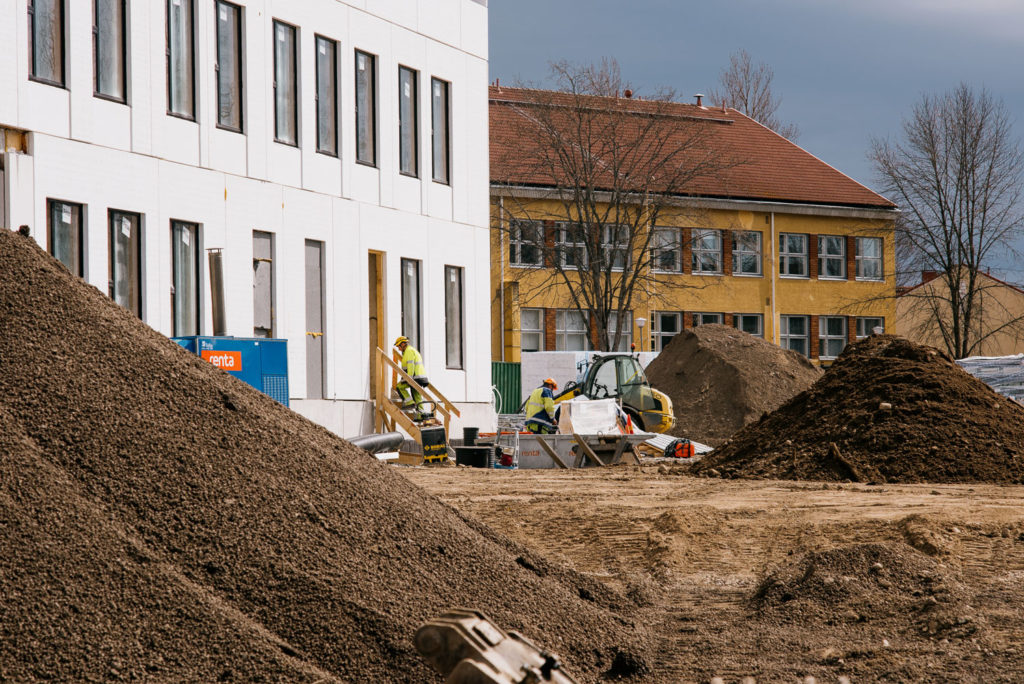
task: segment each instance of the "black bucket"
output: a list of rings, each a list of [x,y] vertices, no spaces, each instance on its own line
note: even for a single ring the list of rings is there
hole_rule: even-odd
[[[463,445],[469,447],[475,446],[479,433],[479,427],[463,427]]]
[[[485,468],[489,467],[489,457],[492,452],[492,447],[464,446],[454,447],[457,465],[462,465],[481,468]]]

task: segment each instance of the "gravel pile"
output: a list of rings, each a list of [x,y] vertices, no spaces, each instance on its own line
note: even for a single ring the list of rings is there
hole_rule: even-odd
[[[0,596],[0,681],[113,681],[135,679],[170,681],[283,681],[420,682],[440,680],[413,650],[411,638],[419,624],[452,607],[473,607],[563,656],[570,670],[585,682],[642,669],[648,636],[631,618],[632,605],[596,581],[551,564],[439,502],[375,459],[175,345],[63,268],[28,239],[0,229]]]
[[[734,328],[716,324],[697,326],[676,336],[645,370],[652,385],[670,396],[677,421],[671,434],[691,439],[717,447],[743,427],[776,409],[795,395],[809,387],[822,373],[806,357]]]
[[[851,344],[816,383],[768,416],[747,427],[694,466],[694,472],[723,476],[803,480],[910,483],[1024,483],[1024,408],[963,371],[944,352],[891,335],[879,335]]]

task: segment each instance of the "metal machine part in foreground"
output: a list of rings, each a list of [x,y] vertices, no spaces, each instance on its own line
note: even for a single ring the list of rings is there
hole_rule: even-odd
[[[516,632],[505,633],[479,611],[457,609],[450,611],[420,627],[413,638],[417,650],[438,672],[447,677],[446,684],[538,684],[549,682],[556,684],[577,684],[576,680],[562,670],[558,657],[542,650]]]

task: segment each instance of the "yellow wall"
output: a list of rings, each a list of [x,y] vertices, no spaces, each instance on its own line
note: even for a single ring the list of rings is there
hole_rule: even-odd
[[[848,325],[852,336],[855,316],[884,317],[887,330],[894,320],[895,264],[892,220],[738,210],[679,211],[675,216],[663,215],[657,225],[758,231],[762,233],[762,276],[654,274],[655,282],[641,283],[634,297],[633,315],[636,349],[650,350],[651,311],[671,311],[762,314],[765,338],[777,342],[777,318],[780,314],[850,316]],[[522,307],[573,308],[566,286],[551,283],[551,270],[514,267],[509,264],[508,234],[498,226],[507,226],[509,218],[565,220],[559,213],[561,205],[553,202],[492,198],[492,352],[494,360],[520,361],[518,308]],[[819,234],[883,238],[883,261],[884,281],[855,281],[851,267],[849,280],[818,280],[815,266],[810,279],[778,276],[778,233]],[[648,321],[642,342],[636,320],[641,316]],[[811,346],[816,357],[818,340],[811,338]],[[505,291],[503,316],[501,306],[501,291]]]
[[[1024,292],[982,274],[977,303],[978,323],[975,335],[986,336],[972,356],[1006,356],[1024,352],[1024,322],[1008,326],[1006,322],[1024,317]],[[931,305],[944,299],[948,291],[944,280],[940,277],[921,285],[905,295],[897,297],[895,309],[896,315],[892,331],[916,342],[933,346],[945,351],[946,347],[931,310]],[[949,307],[940,304],[940,310],[948,317]]]

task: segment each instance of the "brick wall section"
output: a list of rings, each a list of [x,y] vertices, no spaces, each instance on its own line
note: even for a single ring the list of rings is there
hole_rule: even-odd
[[[819,320],[819,316],[815,315],[809,316],[809,345],[808,347],[811,359],[817,359],[819,355],[818,350]]]
[[[852,343],[856,341],[856,317],[847,317],[847,342],[848,344]],[[848,261],[849,264],[849,258]]]
[[[731,327],[734,325],[734,314],[730,313],[724,313],[724,325]]]
[[[543,220],[544,240],[544,263],[545,267],[552,268],[555,266],[554,261],[557,229],[553,220]]]
[[[692,254],[691,233],[691,229],[687,228],[681,229],[682,251],[682,273],[689,274],[692,272]]]
[[[723,256],[722,260],[723,268],[723,274],[728,275],[732,275],[732,255],[731,232],[730,230],[722,230],[722,246]]]
[[[808,276],[813,279],[818,279],[818,250],[817,235],[812,234],[808,236]]]
[[[600,349],[598,343],[599,337],[596,317],[589,317],[588,321],[589,323],[590,342],[592,349]]]
[[[846,236],[846,276],[848,280],[854,280],[856,271],[856,262],[855,258],[856,254],[856,238],[853,236]]]
[[[556,351],[556,310],[551,308],[546,308],[543,310],[544,322],[544,351]]]

